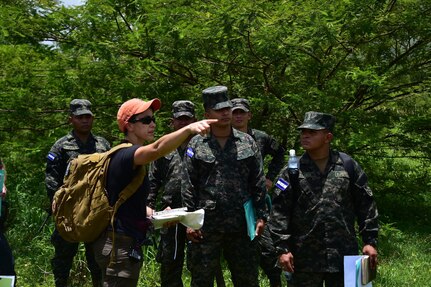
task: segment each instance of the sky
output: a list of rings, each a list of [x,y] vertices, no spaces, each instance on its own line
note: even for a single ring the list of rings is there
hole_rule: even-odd
[[[61,0],[62,3],[66,6],[79,5],[84,4],[85,0]]]

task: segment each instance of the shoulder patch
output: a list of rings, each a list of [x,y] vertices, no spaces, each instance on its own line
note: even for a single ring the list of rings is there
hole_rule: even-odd
[[[190,147],[188,147],[186,153],[188,157],[192,158],[194,156],[194,152],[192,148]]]
[[[275,186],[276,184],[276,188],[277,187],[283,191],[287,189],[286,188],[289,186],[289,182],[288,182],[281,178],[279,178],[276,183]]]
[[[56,157],[55,154],[52,153],[48,153],[47,158],[48,160],[53,161],[54,161]]]

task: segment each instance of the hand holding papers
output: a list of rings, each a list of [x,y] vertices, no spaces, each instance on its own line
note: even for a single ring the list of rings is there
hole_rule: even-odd
[[[365,285],[367,284],[376,278],[377,268],[371,269],[370,259],[371,259],[368,255],[364,255],[361,259],[361,276],[362,284]]]
[[[344,285],[347,287],[373,287],[371,282],[376,276],[376,269],[371,269],[369,263],[369,259],[370,259],[368,255],[361,255],[363,256],[357,255],[359,256],[344,256]]]
[[[191,228],[195,230],[199,229],[203,226],[204,220],[204,210],[200,209],[193,212],[187,212],[187,208],[176,208],[178,209],[173,209],[156,212],[153,214],[151,220],[153,224],[155,229],[161,229],[165,223],[174,221],[178,221],[185,226]]]

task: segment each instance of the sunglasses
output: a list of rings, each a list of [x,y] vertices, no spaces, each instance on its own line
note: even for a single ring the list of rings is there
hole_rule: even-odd
[[[147,116],[139,119],[135,119],[128,121],[131,123],[135,123],[139,122],[146,125],[151,124],[149,123],[154,122],[155,124],[156,118],[153,116]]]

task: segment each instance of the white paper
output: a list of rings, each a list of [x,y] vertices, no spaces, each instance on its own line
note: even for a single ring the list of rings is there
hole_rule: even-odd
[[[151,219],[155,229],[161,229],[165,223],[173,221],[178,221],[185,226],[196,230],[202,228],[204,221],[204,210],[200,209],[193,212],[187,212],[187,208],[178,208],[176,209],[166,210],[154,213]]]
[[[344,286],[347,287],[372,287],[372,282],[369,283],[365,285],[362,285],[361,276],[361,258],[364,256],[359,255],[355,255],[353,256],[344,256]],[[357,264],[359,264],[358,269],[359,267],[358,273],[357,270]]]

